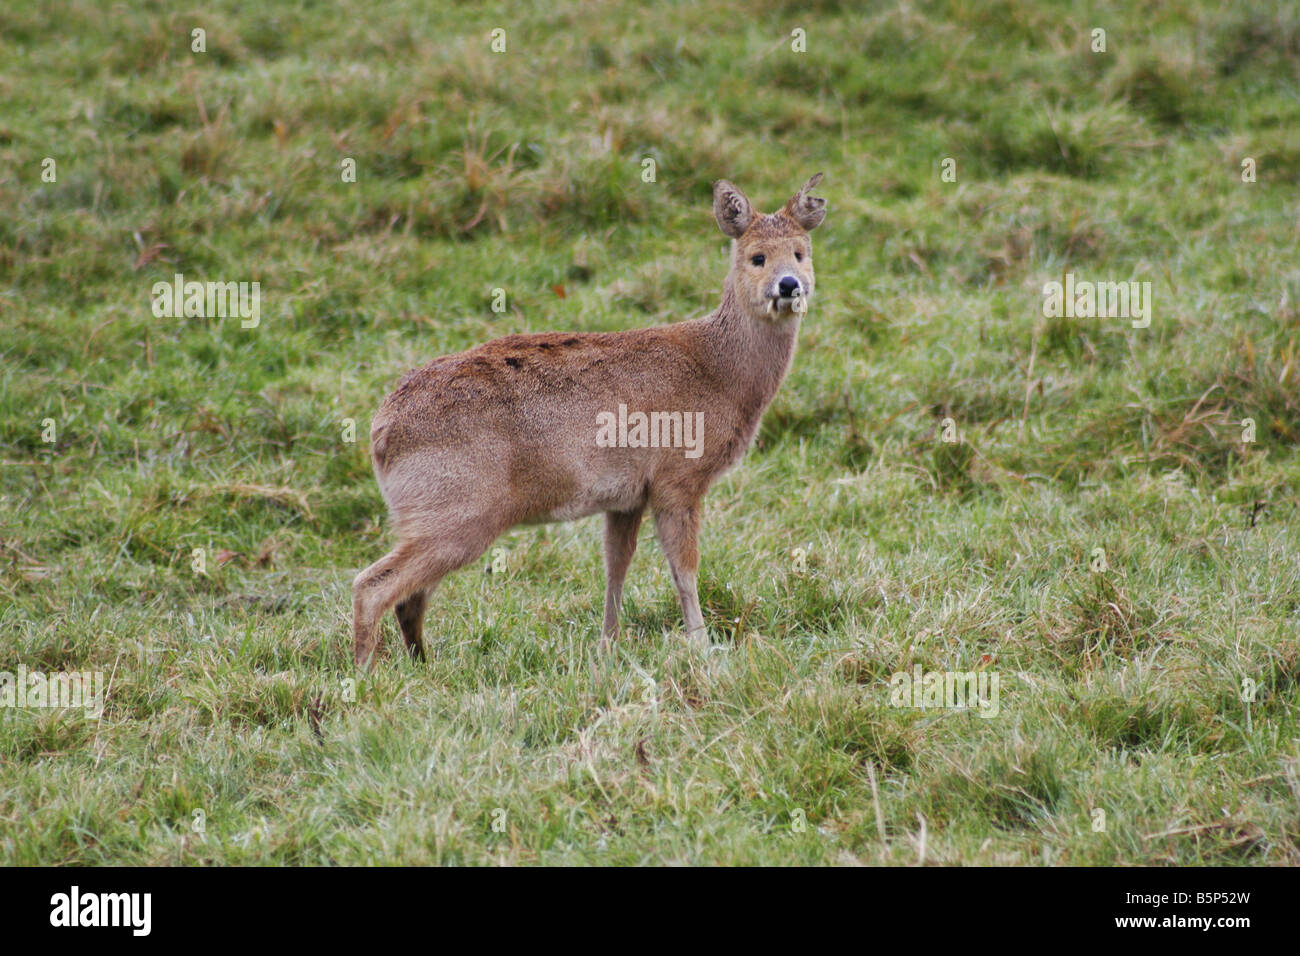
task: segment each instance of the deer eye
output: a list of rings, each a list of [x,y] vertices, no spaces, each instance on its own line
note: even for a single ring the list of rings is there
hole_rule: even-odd
[[[800,251],[796,251],[795,255],[796,261],[803,261],[803,253]]]
[[[752,257],[751,261],[754,266],[759,267],[763,266],[765,263],[765,256],[761,254]]]

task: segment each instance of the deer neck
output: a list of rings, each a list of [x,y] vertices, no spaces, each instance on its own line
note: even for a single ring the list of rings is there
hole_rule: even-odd
[[[706,321],[705,330],[710,359],[718,379],[745,410],[755,417],[754,425],[774,396],[790,367],[802,316],[796,313],[757,319],[739,304],[728,276],[720,305]]]

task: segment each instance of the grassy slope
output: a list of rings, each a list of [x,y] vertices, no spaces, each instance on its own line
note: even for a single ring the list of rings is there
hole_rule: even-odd
[[[1300,20],[1287,3],[1100,5],[955,2],[871,6],[797,3],[758,16],[743,2],[687,3],[653,12],[631,2],[499,9],[284,3],[272,17],[229,2],[178,15],[151,4],[40,3],[0,12],[0,668],[104,669],[112,683],[104,718],[0,709],[0,862],[620,862],[1287,863],[1300,862],[1297,680],[1300,675],[1300,286],[1296,202],[1300,171]],[[616,329],[672,320],[712,308],[725,267],[725,247],[708,214],[710,181],[726,175],[770,209],[817,169],[832,212],[816,237],[819,289],[794,368],[745,463],[711,492],[702,547],[705,614],[728,653],[689,655],[663,560],[648,532],[630,576],[625,638],[612,660],[594,655],[601,596],[598,520],[510,533],[504,575],[468,570],[445,582],[429,613],[430,664],[391,658],[347,696],[351,575],[385,551],[386,529],[364,442],[369,415],[402,370],[502,333],[550,329]],[[1002,681],[999,717],[887,707],[889,675],[913,667],[967,670],[987,655]],[[1043,318],[1041,285],[1067,270],[1087,279],[1152,281],[1156,308],[1149,330],[1119,320]],[[197,279],[261,281],[263,324],[153,318],[149,289],[178,270]],[[945,416],[960,424],[962,445],[937,440]],[[1247,676],[1260,687],[1248,718],[1238,690]],[[507,53],[489,52],[488,30],[507,27]],[[1092,26],[1108,29],[1106,54],[1087,49]],[[207,54],[189,52],[192,27],[207,29]],[[57,184],[39,182],[44,156],[58,160]],[[209,575],[191,572],[192,549],[207,549]],[[959,182],[940,182],[942,158],[957,159]],[[1257,158],[1258,182],[1241,182],[1242,157]],[[357,159],[358,182],[340,182],[342,158]],[[1257,419],[1257,442],[1239,441],[1245,416]],[[657,160],[657,183],[641,182],[642,158]],[[491,312],[492,289],[507,290],[509,311]],[[790,51],[793,28],[807,30],[807,53]],[[57,444],[40,441],[44,418],[56,419]],[[1087,569],[1101,546],[1110,570]]]

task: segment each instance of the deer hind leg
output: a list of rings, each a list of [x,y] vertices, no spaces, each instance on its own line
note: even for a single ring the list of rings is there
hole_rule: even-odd
[[[480,557],[501,529],[480,521],[476,527],[463,525],[452,532],[432,537],[410,538],[402,541],[393,551],[361,572],[354,581],[354,606],[353,625],[355,662],[358,667],[367,667],[376,653],[382,617],[390,609],[400,604],[397,614],[407,644],[413,654],[423,654],[420,626],[428,593],[445,575]]]
[[[606,512],[604,551],[606,578],[606,590],[601,643],[602,648],[607,648],[618,634],[624,580],[630,563],[635,552],[643,511],[639,509],[633,512]]]
[[[415,592],[395,605],[395,615],[409,654],[414,660],[425,661],[425,651],[422,639],[423,621],[431,589],[423,589]]]
[[[688,640],[701,645],[708,642],[699,602],[697,586],[699,510],[696,505],[682,508],[655,510],[655,521],[661,547],[665,554],[683,611]]]

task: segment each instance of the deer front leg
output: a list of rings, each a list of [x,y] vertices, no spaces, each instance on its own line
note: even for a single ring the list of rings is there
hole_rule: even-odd
[[[618,634],[623,587],[627,569],[635,552],[643,512],[639,510],[634,512],[606,512],[604,552],[606,576],[606,592],[601,644],[606,649]]]
[[[655,521],[661,546],[666,556],[683,612],[688,640],[699,645],[707,644],[707,636],[698,598],[697,583],[699,510],[696,504],[687,508],[656,510]]]

